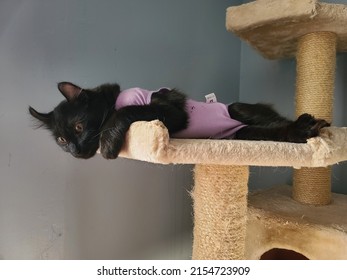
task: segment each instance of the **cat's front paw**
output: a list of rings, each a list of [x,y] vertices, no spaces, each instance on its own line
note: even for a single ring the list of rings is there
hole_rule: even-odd
[[[120,152],[122,147],[122,143],[119,142],[121,141],[114,141],[110,135],[103,134],[100,139],[100,150],[103,157],[107,159],[116,159],[118,156]]]
[[[117,158],[119,153],[118,153],[112,149],[106,148],[101,147],[101,153],[104,158],[109,159],[115,159]]]
[[[330,124],[326,121],[322,119],[317,119],[312,116],[313,115],[307,114],[303,114],[299,116],[299,118],[288,127],[288,140],[289,142],[300,143],[306,143],[308,139],[314,137],[319,136],[319,133],[322,128],[330,126]]]

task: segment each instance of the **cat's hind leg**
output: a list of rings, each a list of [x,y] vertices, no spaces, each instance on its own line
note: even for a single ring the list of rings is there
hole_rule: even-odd
[[[306,113],[299,116],[298,119],[288,126],[287,131],[287,140],[285,141],[291,142],[302,143],[306,143],[306,140],[312,137],[314,137],[319,136],[320,130],[325,127],[329,127],[330,123],[322,119],[317,119],[312,116],[312,115]]]
[[[324,120],[316,119],[312,116],[308,114],[302,114],[297,120],[286,125],[275,127],[266,127],[254,125],[250,125],[243,128],[238,131],[235,135],[235,139],[246,140],[263,140],[278,141],[298,143],[306,143],[309,138],[318,136],[321,128],[326,127],[331,125]]]
[[[239,121],[245,124],[266,127],[279,127],[291,124],[292,122],[279,114],[269,105],[260,103],[254,104],[250,104],[246,103],[236,102],[228,106],[228,111],[231,118]]]

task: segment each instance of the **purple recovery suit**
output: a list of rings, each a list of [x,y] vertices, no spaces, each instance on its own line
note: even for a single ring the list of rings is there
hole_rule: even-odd
[[[186,110],[189,116],[189,122],[187,128],[173,134],[172,137],[177,138],[192,138],[196,139],[200,138],[207,139],[205,138],[218,139],[231,139],[238,130],[246,126],[245,124],[231,118],[228,112],[227,105],[219,102],[209,103],[200,102],[189,99],[187,99],[186,106]],[[158,91],[151,91],[139,88],[131,88],[121,92],[117,98],[115,106],[116,110],[120,109],[127,106],[136,105],[146,105],[150,104],[152,94]]]

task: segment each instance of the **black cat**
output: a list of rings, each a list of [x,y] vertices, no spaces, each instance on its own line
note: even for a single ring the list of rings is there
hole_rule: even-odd
[[[93,89],[83,89],[69,82],[58,83],[58,90],[65,96],[66,100],[61,102],[54,110],[48,113],[40,113],[29,106],[29,113],[39,121],[39,127],[43,126],[52,132],[54,138],[59,146],[65,151],[71,153],[74,157],[87,159],[94,156],[99,147],[103,156],[108,159],[113,159],[117,157],[123,145],[126,133],[132,123],[138,121],[149,121],[157,119],[163,122],[167,128],[171,136],[182,138],[228,138],[250,140],[266,140],[305,143],[308,138],[318,136],[320,129],[330,125],[324,120],[316,119],[308,114],[303,114],[295,121],[291,121],[281,116],[268,105],[258,104],[234,103],[230,105],[225,105],[220,103],[208,104],[187,99],[185,95],[175,89],[169,89],[165,88],[152,92],[138,88],[121,91],[118,84],[105,84]]]

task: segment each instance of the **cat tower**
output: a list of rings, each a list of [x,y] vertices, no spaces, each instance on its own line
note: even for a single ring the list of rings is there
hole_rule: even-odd
[[[127,140],[120,156],[149,162],[165,164],[195,164],[194,176],[195,184],[192,196],[194,200],[194,230],[193,259],[237,259],[290,258],[292,253],[311,259],[347,259],[347,220],[343,218],[347,212],[347,196],[335,194],[331,194],[330,166],[339,162],[347,160],[347,128],[332,127],[323,129],[320,137],[311,138],[304,144],[265,141],[182,139],[170,139],[166,127],[159,121],[133,123],[127,134]],[[276,59],[295,56],[297,61],[296,104],[296,115],[306,112],[327,120],[332,121],[332,112],[336,51],[347,51],[347,6],[319,3],[314,0],[260,0],[227,9],[227,29],[235,33],[269,59]],[[248,195],[249,166],[281,166],[294,167],[293,187],[283,186]]]

